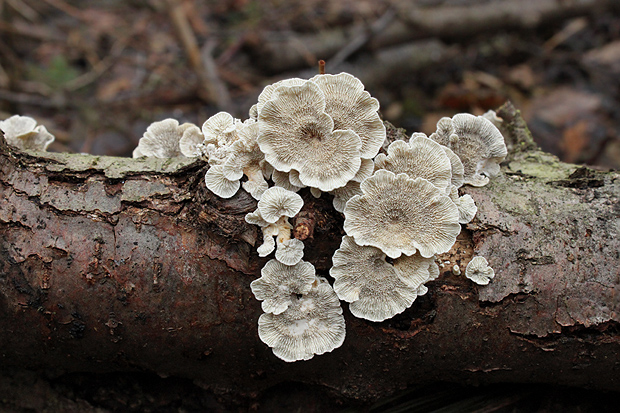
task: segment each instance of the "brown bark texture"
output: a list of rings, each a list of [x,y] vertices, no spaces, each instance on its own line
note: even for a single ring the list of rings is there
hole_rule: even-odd
[[[216,197],[204,187],[205,162],[189,159],[147,160],[50,153],[21,152],[0,141],[0,367],[18,367],[55,373],[74,372],[147,371],[192,379],[214,391],[247,396],[288,381],[322,385],[344,396],[371,401],[411,384],[440,381],[469,383],[542,382],[620,391],[620,327],[618,286],[620,282],[620,180],[617,172],[602,172],[563,163],[536,149],[518,112],[508,104],[501,109],[510,154],[501,175],[484,188],[463,188],[475,199],[479,210],[473,222],[465,226],[451,252],[441,256],[441,275],[409,309],[386,322],[374,323],[353,317],[343,303],[347,329],[345,342],[340,348],[305,362],[284,363],[257,336],[257,321],[262,309],[249,288],[267,259],[257,257],[258,229],[244,222],[245,214],[254,210],[257,203],[243,191],[227,201]],[[317,199],[302,191],[305,203],[296,233],[305,240],[305,259],[315,264],[319,275],[328,276],[332,256],[341,240],[343,217],[333,210],[328,194]],[[488,286],[478,286],[451,271],[454,263],[464,268],[474,254],[486,257],[497,275]],[[404,138],[404,131],[388,126],[390,139]]]

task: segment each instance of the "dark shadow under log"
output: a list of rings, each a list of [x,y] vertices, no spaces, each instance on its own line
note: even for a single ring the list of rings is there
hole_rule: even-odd
[[[371,401],[412,384],[428,382],[494,383],[498,382],[551,383],[620,391],[620,326],[618,286],[620,282],[620,183],[617,172],[604,173],[561,163],[554,157],[534,149],[518,114],[508,106],[503,109],[511,155],[500,176],[484,188],[464,188],[478,203],[477,218],[464,229],[452,251],[440,258],[450,263],[411,308],[384,323],[374,323],[352,317],[344,303],[348,335],[342,347],[306,362],[286,363],[276,358],[257,336],[257,321],[262,309],[248,287],[266,260],[255,253],[258,231],[243,220],[246,213],[255,209],[255,201],[243,191],[228,201],[217,198],[204,188],[205,163],[188,160],[143,160],[46,153],[21,153],[0,141],[0,367],[18,367],[61,374],[67,372],[145,371],[191,379],[218,392],[249,396],[280,383],[292,381],[325,386],[346,397]],[[305,217],[313,216],[313,236],[306,238],[306,259],[316,265],[319,275],[326,275],[342,234],[342,217],[332,209],[328,195],[316,200],[306,193]],[[453,263],[464,267],[473,255],[484,255],[497,274],[490,286],[480,287],[451,272]],[[390,128],[392,136],[403,133]]]

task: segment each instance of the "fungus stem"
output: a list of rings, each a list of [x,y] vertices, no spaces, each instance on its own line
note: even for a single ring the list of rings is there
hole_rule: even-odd
[[[323,60],[319,60],[318,62],[319,70],[319,74],[323,75],[324,73],[325,75],[325,61]]]

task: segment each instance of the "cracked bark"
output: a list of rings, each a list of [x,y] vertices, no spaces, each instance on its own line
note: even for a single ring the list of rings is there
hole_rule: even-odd
[[[348,335],[342,348],[305,362],[283,363],[257,337],[257,320],[262,310],[248,287],[266,260],[257,256],[258,229],[245,223],[243,215],[255,209],[255,201],[243,191],[229,200],[218,199],[204,188],[205,163],[186,159],[146,160],[62,154],[22,153],[0,142],[0,366],[34,369],[60,374],[75,371],[147,371],[189,378],[216,391],[248,396],[288,380],[323,385],[347,397],[372,400],[414,383],[440,381],[476,383],[511,382],[542,382],[620,391],[620,337],[617,287],[619,283],[620,181],[616,172],[598,172],[563,163],[535,148],[518,112],[509,105],[502,108],[510,154],[501,176],[482,188],[464,188],[479,205],[476,219],[465,227],[451,252],[440,258],[451,262],[410,309],[386,322],[374,323],[352,317],[344,304]],[[306,203],[298,227],[314,225],[305,242],[305,257],[325,276],[342,234],[342,217],[334,211],[326,194],[318,200],[303,192]],[[497,276],[488,286],[477,286],[450,271],[452,264],[466,265],[473,255],[485,255]],[[403,137],[401,129],[388,128],[391,139]]]

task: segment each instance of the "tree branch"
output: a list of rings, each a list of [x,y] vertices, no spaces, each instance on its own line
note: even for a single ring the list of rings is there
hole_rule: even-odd
[[[478,203],[478,217],[462,231],[452,251],[439,258],[449,262],[438,279],[428,284],[429,291],[402,314],[379,324],[352,317],[344,304],[348,336],[341,348],[306,362],[282,363],[257,337],[257,321],[262,309],[248,287],[266,260],[255,253],[258,231],[243,220],[246,213],[254,210],[256,202],[243,191],[227,201],[217,198],[204,188],[205,163],[188,159],[148,160],[47,153],[23,153],[0,141],[0,365],[52,371],[147,371],[190,378],[219,391],[247,395],[289,380],[324,385],[348,397],[369,400],[384,396],[406,385],[431,381],[491,382],[545,382],[620,391],[619,319],[620,183],[617,172],[602,173],[564,163],[534,148],[519,113],[508,105],[500,111],[506,122],[505,132],[513,148],[502,175],[483,188],[464,188]],[[326,194],[318,200],[305,193],[305,216],[313,215],[313,236],[305,239],[305,259],[315,264],[318,273],[326,276],[342,234],[342,217],[334,211]],[[450,271],[454,263],[463,267],[474,254],[486,257],[497,275],[489,286],[478,286]],[[388,137],[403,138],[403,132],[388,125]]]

